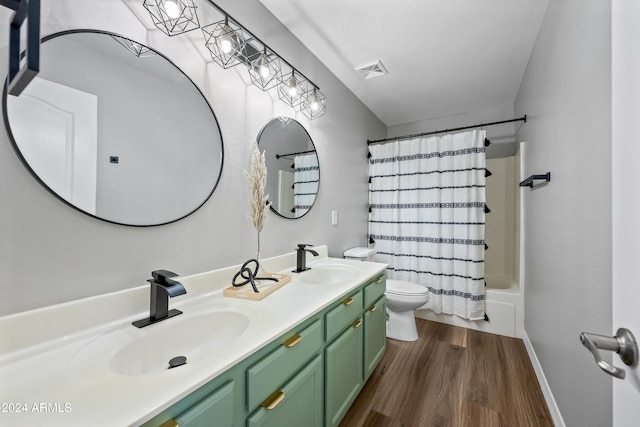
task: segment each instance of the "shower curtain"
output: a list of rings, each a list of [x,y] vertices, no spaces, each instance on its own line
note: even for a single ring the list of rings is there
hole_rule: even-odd
[[[388,264],[388,278],[420,283],[429,289],[430,297],[427,307],[437,313],[453,314],[469,320],[485,319],[484,266],[485,179],[486,163],[484,143],[485,130],[473,130],[464,132],[403,140],[370,146],[370,213],[369,226],[370,242],[375,242],[377,260]]]
[[[294,159],[294,212],[296,218],[303,216],[310,209],[314,202],[318,191],[319,177],[319,169],[317,155],[314,153],[303,155],[296,155]]]

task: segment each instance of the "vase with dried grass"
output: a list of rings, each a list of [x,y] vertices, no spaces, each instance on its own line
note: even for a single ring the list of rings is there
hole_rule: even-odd
[[[267,179],[267,171],[265,159],[265,152],[260,152],[257,142],[254,142],[252,149],[250,169],[244,172],[249,185],[250,197],[250,218],[253,225],[257,232],[257,244],[256,259],[260,263],[260,234],[263,228],[264,224],[270,204],[269,195],[265,194],[265,190]]]

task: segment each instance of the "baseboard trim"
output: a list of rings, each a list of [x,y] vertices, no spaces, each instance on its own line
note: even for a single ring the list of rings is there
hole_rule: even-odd
[[[552,393],[532,344],[525,330],[521,332],[523,334],[522,338],[535,372],[549,410],[553,419],[553,421],[556,427],[567,427],[561,415],[560,411]]]

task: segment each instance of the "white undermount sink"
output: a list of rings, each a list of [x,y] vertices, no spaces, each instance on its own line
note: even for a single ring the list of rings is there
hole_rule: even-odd
[[[312,266],[311,269],[300,274],[299,278],[301,282],[316,285],[332,285],[346,282],[356,277],[360,270],[357,268],[349,265],[339,264],[320,264],[322,265]]]
[[[82,348],[69,362],[69,369],[82,372],[101,370],[122,375],[148,375],[180,370],[187,366],[212,358],[241,338],[251,329],[251,325],[262,317],[261,310],[242,301],[224,299],[180,307],[182,314],[140,329],[130,324],[103,335]],[[180,356],[186,357],[186,364],[169,369],[169,361]]]

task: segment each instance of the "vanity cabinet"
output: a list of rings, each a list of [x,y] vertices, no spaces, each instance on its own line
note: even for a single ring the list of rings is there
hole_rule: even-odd
[[[234,418],[234,404],[233,393],[234,381],[230,381],[207,396],[176,417],[165,422],[159,427],[207,427],[211,426],[211,420],[215,418],[217,427],[232,427],[236,425]]]
[[[386,348],[386,309],[384,297],[380,297],[375,303],[366,308],[363,316],[364,318],[364,362],[363,366],[364,370],[364,378],[367,379],[371,374],[380,361]]]
[[[296,333],[292,333],[282,341],[281,345],[250,367],[247,371],[247,410],[252,411],[274,394],[278,392],[278,387],[282,386],[285,382],[316,354],[320,352],[323,346],[322,333],[322,320],[316,320],[311,325]]]
[[[338,425],[384,354],[386,346],[386,316],[384,298],[385,284],[385,276],[381,275],[366,283],[357,293],[351,295],[326,313],[327,344],[325,351],[326,382],[325,387],[325,425],[334,427]]]
[[[267,398],[261,405],[247,420],[247,427],[274,427],[291,426],[322,427],[323,423],[323,381],[322,356],[318,355],[288,382]]]
[[[356,318],[332,343],[328,345],[325,352],[326,364],[326,378],[325,391],[326,423],[329,427],[338,425],[363,385],[363,337],[362,318]]]
[[[367,380],[381,359],[386,348],[386,308],[384,294],[386,287],[386,277],[381,275],[364,286],[364,304],[365,309],[363,317],[364,319],[364,378]]]
[[[247,370],[247,407],[249,411],[259,408],[247,419],[247,427],[296,425],[314,427],[322,427],[323,393],[323,371],[321,350],[323,346],[322,331],[323,321],[319,319],[298,332],[290,334],[280,345]]]
[[[382,273],[359,287],[246,358],[202,387],[145,423],[143,427],[197,427],[202,426],[231,427],[265,427],[288,426],[320,427],[338,425],[384,353],[386,341],[384,290],[386,274]]]

